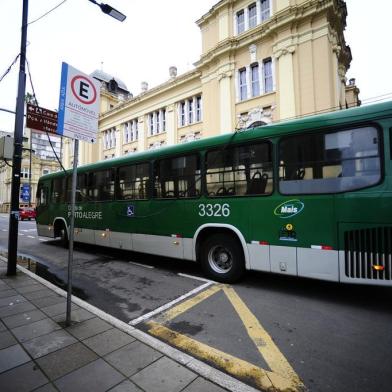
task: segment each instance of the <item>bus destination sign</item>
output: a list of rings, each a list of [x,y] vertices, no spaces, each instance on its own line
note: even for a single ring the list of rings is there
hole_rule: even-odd
[[[56,134],[57,132],[58,115],[57,112],[46,109],[35,105],[27,104],[26,127],[33,129],[36,131],[45,132]]]

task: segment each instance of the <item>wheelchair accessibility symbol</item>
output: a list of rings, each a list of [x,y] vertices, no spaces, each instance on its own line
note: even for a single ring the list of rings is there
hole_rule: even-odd
[[[127,208],[127,216],[129,217],[133,217],[135,213],[134,209],[134,205],[128,205]]]

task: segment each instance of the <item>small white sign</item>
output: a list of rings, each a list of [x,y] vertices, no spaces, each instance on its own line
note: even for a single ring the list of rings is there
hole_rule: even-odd
[[[62,63],[62,67],[58,119],[58,124],[57,133],[60,135],[92,143],[96,141],[98,129],[99,103],[100,97],[100,83],[95,79],[77,70],[66,63]]]

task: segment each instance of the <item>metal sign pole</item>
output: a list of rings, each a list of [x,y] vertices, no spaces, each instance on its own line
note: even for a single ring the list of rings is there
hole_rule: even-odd
[[[74,152],[73,167],[72,180],[71,203],[71,209],[70,224],[68,236],[69,240],[68,266],[67,298],[66,321],[66,326],[71,326],[71,308],[72,286],[72,270],[73,256],[74,234],[74,223],[76,191],[77,179],[78,152],[79,148],[79,140],[74,138]]]

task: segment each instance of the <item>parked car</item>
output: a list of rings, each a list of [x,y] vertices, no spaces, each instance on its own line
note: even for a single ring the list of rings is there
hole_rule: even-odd
[[[19,209],[19,219],[22,220],[28,220],[35,219],[36,217],[36,212],[35,208],[29,207],[24,207]]]

